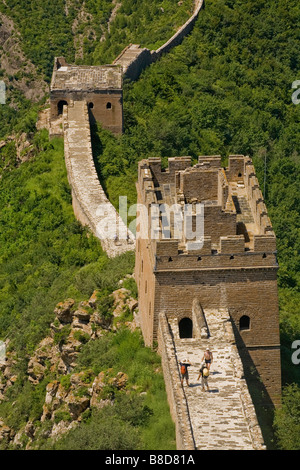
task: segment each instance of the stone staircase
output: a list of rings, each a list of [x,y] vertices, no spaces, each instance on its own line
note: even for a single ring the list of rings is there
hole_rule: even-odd
[[[197,450],[250,450],[265,449],[260,428],[257,421],[253,404],[243,374],[243,369],[239,355],[235,345],[231,324],[227,309],[204,311],[210,334],[209,338],[179,338],[177,320],[175,319],[169,321],[169,327],[172,332],[176,358],[178,363],[186,359],[190,361],[192,365],[189,369],[189,387],[184,383],[184,393],[189,413],[193,436]],[[197,380],[202,359],[206,346],[213,352],[214,358],[208,382],[210,391],[202,391],[201,380]]]
[[[235,195],[237,196],[232,196],[237,213],[237,223],[242,222],[246,224],[255,222],[254,221],[253,216],[248,202],[246,196],[239,196]]]

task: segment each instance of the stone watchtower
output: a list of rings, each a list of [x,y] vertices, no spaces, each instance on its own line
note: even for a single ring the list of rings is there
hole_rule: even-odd
[[[138,287],[142,330],[146,345],[152,345],[157,339],[159,316],[163,312],[172,323],[177,322],[180,335],[193,337],[193,311],[196,300],[203,310],[226,308],[229,312],[246,375],[256,371],[263,383],[265,402],[278,403],[281,391],[281,379],[277,276],[276,240],[251,159],[240,155],[229,157],[229,168],[222,168],[220,156],[200,157],[196,166],[191,166],[191,157],[170,158],[168,168],[163,171],[159,157],[140,161],[139,165],[137,191],[139,202],[137,224],[136,263],[135,273]],[[195,227],[197,216],[193,209],[199,203],[203,209],[204,233],[191,239],[184,233],[178,237],[174,216],[167,217],[167,208],[175,204],[179,207],[192,206],[190,215],[191,227]],[[151,207],[159,207],[159,223],[151,226]]]
[[[88,105],[91,120],[95,120],[101,123],[104,128],[118,134],[123,133],[122,68],[117,65],[85,66],[68,65],[63,57],[57,57],[55,60],[52,78],[50,88],[50,124],[58,119],[62,114],[64,105],[71,105],[75,101],[86,101]]]

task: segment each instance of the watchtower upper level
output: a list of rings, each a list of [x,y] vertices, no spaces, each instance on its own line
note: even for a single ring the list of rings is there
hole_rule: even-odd
[[[156,259],[156,269],[167,267],[173,269],[180,268],[183,262],[186,268],[187,258],[191,269],[214,266],[214,259],[210,255],[219,255],[215,261],[216,267],[241,267],[245,265],[262,266],[277,266],[276,251],[276,240],[251,159],[241,155],[231,155],[227,169],[221,166],[221,156],[199,156],[197,165],[191,166],[191,157],[177,157],[168,159],[168,168],[162,169],[161,158],[152,158],[140,161],[138,184],[139,201],[150,211],[151,205],[161,205],[159,226],[153,238],[153,227],[149,227],[148,239]],[[191,227],[195,228],[198,216],[194,208],[198,203],[202,204],[204,228],[201,241],[196,235],[193,239],[177,235],[175,219],[172,215],[168,218],[170,236],[166,237],[163,228],[166,205],[172,209],[188,205],[193,209],[185,216],[191,218]],[[171,257],[173,262],[171,267],[168,261]]]

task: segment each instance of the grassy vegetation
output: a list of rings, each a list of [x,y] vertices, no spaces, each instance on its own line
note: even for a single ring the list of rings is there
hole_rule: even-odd
[[[198,155],[222,154],[224,165],[229,154],[244,154],[252,157],[277,238],[278,258],[280,267],[278,276],[280,311],[280,326],[282,350],[282,377],[284,389],[283,400],[289,400],[295,389],[289,388],[289,384],[295,383],[297,388],[300,384],[299,366],[291,362],[293,340],[299,339],[300,329],[300,252],[299,201],[300,173],[300,140],[299,135],[300,107],[292,103],[292,83],[297,78],[300,62],[300,54],[297,48],[298,33],[293,18],[300,16],[300,9],[297,1],[292,1],[287,10],[284,1],[260,2],[254,1],[207,0],[205,10],[201,12],[193,33],[178,47],[144,72],[138,82],[124,84],[124,102],[126,130],[124,135],[118,138],[107,135],[105,131],[98,129],[95,139],[102,144],[95,148],[103,181],[112,201],[117,207],[119,195],[127,195],[131,205],[135,198],[133,181],[139,159],[154,156],[165,158],[170,156],[191,155],[195,160]],[[279,447],[285,441],[283,437],[287,433],[282,419],[277,421],[276,433]],[[299,445],[295,439],[295,449]]]
[[[36,134],[35,139],[44,150],[37,152],[32,160],[11,171],[4,171],[0,183],[0,336],[11,339],[8,350],[17,354],[17,361],[14,370],[18,378],[7,394],[7,401],[0,403],[0,416],[16,431],[30,419],[37,423],[42,415],[46,384],[54,378],[49,372],[37,387],[28,382],[26,365],[40,340],[49,334],[49,325],[54,319],[53,311],[56,304],[63,299],[71,297],[78,301],[87,299],[95,288],[99,289],[98,310],[101,315],[107,316],[112,307],[108,295],[118,287],[118,281],[133,270],[135,253],[129,253],[115,259],[109,259],[102,250],[99,241],[75,220],[71,203],[70,189],[67,182],[62,139],[54,139],[49,142],[45,130]],[[121,370],[128,374],[130,397],[124,392],[115,396],[116,406],[85,416],[84,422],[74,433],[55,444],[54,448],[103,449],[174,448],[174,426],[170,417],[160,365],[160,358],[152,351],[144,346],[140,332],[132,333],[127,329],[123,329],[116,334],[111,333],[91,343],[82,335],[78,339],[85,345],[78,362],[77,370],[93,370],[94,377],[102,370],[109,370],[111,376]],[[36,443],[37,448],[54,447],[43,436],[47,423],[41,427]],[[54,344],[62,343],[70,329],[68,325],[55,335]],[[126,279],[123,284],[136,296],[136,286],[132,279]],[[67,418],[58,414],[56,421]],[[62,382],[66,382],[68,376],[62,376]]]
[[[77,370],[92,370],[95,375],[102,371],[106,371],[112,378],[120,371],[125,372],[128,376],[127,390],[133,390],[129,395],[124,391],[107,390],[107,396],[115,400],[113,407],[109,406],[97,411],[93,411],[85,423],[64,437],[51,448],[57,449],[84,450],[111,449],[136,450],[140,449],[153,450],[175,450],[174,433],[174,425],[171,420],[166,399],[165,387],[161,371],[160,357],[148,348],[143,347],[143,341],[140,332],[131,333],[127,328],[119,330],[116,335],[111,333],[95,341],[87,343],[82,351],[78,360]]]
[[[102,250],[99,241],[76,221],[73,212],[63,153],[63,139],[54,139],[48,142],[44,131],[36,135],[36,140],[44,135],[45,150],[37,153],[34,159],[9,172],[4,172],[0,181],[0,296],[0,336],[12,338],[13,347],[19,351],[30,353],[45,334],[48,325],[53,315],[53,309],[59,300],[69,297],[79,300],[91,294],[95,287],[113,289],[117,284],[118,280],[133,269],[134,259],[133,253],[124,256],[117,260],[110,260]]]
[[[45,76],[50,82],[54,56],[64,56],[69,63],[75,63],[96,64],[111,63],[122,50],[126,46],[131,42],[139,43],[150,48],[156,48],[163,44],[188,18],[192,10],[193,0],[184,0],[181,6],[176,0],[154,0],[150,2],[146,0],[123,0],[108,31],[108,23],[115,4],[110,0],[87,0],[83,3],[79,0],[72,0],[67,3],[62,0],[54,0],[47,4],[41,0],[8,0],[0,6],[0,10],[13,19],[22,36],[25,53]],[[31,27],[38,23],[38,28]]]

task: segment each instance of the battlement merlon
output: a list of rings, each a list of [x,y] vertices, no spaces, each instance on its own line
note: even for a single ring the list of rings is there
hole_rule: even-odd
[[[191,167],[191,156],[187,156],[183,157],[176,157],[168,158],[168,168],[162,168],[162,163],[161,158],[157,157],[152,157],[147,160],[149,167],[153,177],[154,186],[156,187],[160,186],[164,184],[174,184],[176,172],[178,172],[190,167]]]
[[[220,251],[212,249],[210,237],[205,237],[202,248],[199,248],[199,242],[191,243],[187,244],[189,249],[184,251],[178,240],[161,240],[151,243],[154,262],[153,264],[155,273],[168,271],[172,272],[181,271],[206,271],[229,270],[240,271],[261,269],[268,270],[273,270],[277,271],[278,267],[276,252],[268,251],[263,251],[264,248],[270,248],[271,239],[258,239],[256,248],[260,251],[243,251],[244,241],[242,236],[236,236],[234,237],[220,237]]]

